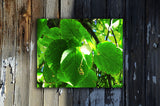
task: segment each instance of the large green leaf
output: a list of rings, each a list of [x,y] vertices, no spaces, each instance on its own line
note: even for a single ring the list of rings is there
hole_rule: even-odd
[[[62,31],[63,38],[68,39],[72,39],[74,38],[78,41],[80,41],[83,35],[81,35],[81,32],[80,34],[79,29],[81,26],[80,22],[77,21],[73,19],[63,19],[62,21],[61,19],[60,26],[60,27]]]
[[[55,70],[51,70],[46,63],[45,65],[44,63],[43,75],[46,83],[47,82],[55,82],[57,78],[56,79],[57,76],[56,75],[57,71]]]
[[[94,61],[98,68],[102,71],[107,73],[108,74],[116,74],[120,72],[123,68],[123,61],[122,50],[116,47],[113,43],[109,42],[102,42],[104,43],[99,43],[97,46],[97,52],[94,57]]]
[[[45,60],[50,66],[51,64],[52,69],[57,70],[60,68],[60,64],[61,56],[63,52],[63,51],[67,49],[67,45],[66,41],[62,39],[57,39],[59,40],[53,40],[52,44],[51,42],[45,53]]]
[[[88,76],[89,69],[90,69],[89,65],[86,64],[91,64],[92,62],[92,58],[85,58],[85,55],[88,55],[81,52],[79,47],[76,48],[73,48],[65,50],[63,54],[62,53],[61,64],[61,68],[58,75],[58,78],[62,81],[66,83],[67,83],[72,86],[72,87],[76,85],[81,81]],[[88,82],[90,82],[89,79]],[[90,53],[89,55],[91,55]]]
[[[82,25],[80,22],[74,19],[62,19],[60,23],[60,28],[62,32],[62,36],[64,39],[72,41],[72,42],[69,43],[70,46],[71,44],[71,48],[74,44],[77,44],[73,47],[80,46],[81,46],[81,43],[85,38],[86,40],[91,42],[91,38],[89,33],[88,32]]]
[[[88,76],[82,80],[77,84],[76,84],[75,88],[83,88],[81,87],[86,88],[91,88],[92,86],[92,88],[95,87],[96,87],[96,83],[98,79],[95,72],[92,70],[88,70]]]
[[[43,33],[49,38],[53,40],[59,39],[63,38],[61,36],[61,32],[60,28],[56,27],[52,27],[54,28],[51,28],[46,32]]]

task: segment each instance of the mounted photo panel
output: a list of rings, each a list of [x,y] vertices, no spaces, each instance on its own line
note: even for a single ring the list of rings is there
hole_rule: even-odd
[[[123,19],[38,19],[37,22],[37,88],[62,88],[60,87],[67,88],[121,88],[123,85]]]

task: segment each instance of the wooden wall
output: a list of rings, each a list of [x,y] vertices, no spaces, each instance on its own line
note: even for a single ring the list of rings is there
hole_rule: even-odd
[[[160,106],[160,100],[160,47],[160,1],[152,0],[0,0],[0,74],[0,106],[120,106],[118,105],[125,106]],[[68,89],[60,88],[57,93],[57,89],[37,89],[36,86],[36,19],[40,18],[124,18],[124,35],[123,39],[124,49],[124,87],[115,89]]]

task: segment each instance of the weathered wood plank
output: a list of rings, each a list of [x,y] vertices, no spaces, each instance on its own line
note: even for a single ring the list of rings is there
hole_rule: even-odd
[[[60,18],[73,18],[74,14],[74,4],[75,0],[59,0],[61,1],[60,4],[60,11],[61,9],[60,14]]]
[[[90,94],[89,105],[94,106],[105,106],[105,89],[104,88],[102,89],[94,88],[89,90],[90,92]]]
[[[14,105],[21,106],[21,105],[28,106],[29,102],[29,90],[30,72],[30,57],[29,50],[30,34],[31,14],[31,1],[29,0],[24,0],[22,1],[18,0],[20,1],[15,1],[16,6],[17,10],[16,14],[15,12],[17,18],[16,22],[17,22],[16,26],[17,26],[16,42],[16,57],[15,57],[17,62],[16,71],[16,77],[15,92],[15,96]]]
[[[43,0],[32,0],[31,7],[32,5],[32,9],[31,13],[32,11],[31,27],[31,34],[30,51],[30,74],[29,91],[29,106],[43,106],[44,104],[44,96],[43,89],[37,89],[37,76],[36,78],[37,74],[36,70],[37,68],[37,56],[36,52],[37,54],[37,49],[35,48],[37,48],[36,44],[37,46],[36,30],[36,22],[37,18],[41,18],[44,17],[44,13],[43,11],[44,5]]]
[[[106,5],[106,0],[100,0],[102,1],[96,0],[93,1],[93,0],[91,2],[91,18],[106,18],[106,12],[107,14],[106,9],[106,7],[109,5]]]
[[[132,106],[133,105],[145,105],[145,101],[146,102],[144,98],[146,96],[145,93],[145,47],[145,39],[146,41],[145,34],[145,0],[140,0],[142,1],[136,0],[132,1],[128,0],[126,3],[126,25],[126,35],[128,39],[127,40],[128,43],[127,44],[128,48],[125,50],[129,52],[128,53],[128,62],[127,64],[129,65],[128,68],[125,72],[126,73],[124,77],[126,77],[126,86],[127,84],[125,91],[126,89],[126,105]]]
[[[17,27],[17,18],[15,12],[16,14],[16,8],[13,9],[13,7],[16,7],[16,5],[15,1],[2,1],[1,3],[2,8],[1,9],[1,42],[2,46],[1,51],[2,49],[1,58],[2,63],[1,74],[1,79],[3,83],[1,90],[0,88],[1,94],[0,99],[1,103],[0,104],[3,106],[3,105],[12,106],[14,103],[14,99],[15,99],[14,95],[15,77],[15,66],[14,62],[12,65],[13,59],[13,57],[15,61],[16,43],[16,37],[17,31],[16,33]],[[9,67],[11,68],[6,68]],[[7,97],[9,98],[6,98]]]
[[[3,9],[2,5],[2,1],[0,1],[0,7],[1,5],[0,10],[0,62],[1,60],[0,65],[0,71],[1,71],[2,63],[2,36],[3,38],[2,31],[2,9]],[[0,81],[1,79],[1,72],[0,73]]]
[[[73,13],[74,18],[91,18],[91,0],[75,0],[74,5],[75,3],[74,10],[74,15]]]
[[[60,11],[59,13],[59,0],[47,0],[46,3],[46,7],[45,5],[46,11],[46,18],[59,18],[60,13],[59,15]]]
[[[159,1],[151,0],[147,0],[146,3],[146,38],[146,105],[149,106],[156,106],[160,105],[160,95],[159,91],[160,87],[160,67],[159,69],[160,63],[160,14],[159,7],[160,3]]]
[[[51,19],[55,18],[59,18],[59,0],[47,0],[45,4],[46,4],[44,8],[45,14],[45,18],[53,18]],[[59,99],[58,94],[57,92],[56,94],[57,90],[56,88],[51,88],[53,89],[44,89],[44,106],[58,106],[59,104],[59,100],[58,102]]]
[[[2,42],[2,9],[3,11],[2,1],[0,1],[0,50],[1,48],[2,43],[1,45]],[[1,54],[0,53],[0,55],[1,55]],[[1,60],[1,59],[0,58],[0,60]]]
[[[90,100],[89,93],[89,89],[83,88],[79,88],[81,89],[73,89],[73,106],[88,106],[89,104],[89,98]]]
[[[107,0],[106,3],[107,4],[106,7],[106,16],[109,18],[124,18],[124,16],[125,10],[124,12],[125,6],[125,1],[123,0]]]
[[[56,91],[56,88],[52,88],[52,89],[45,88],[44,91],[44,106],[58,106],[59,105],[58,94]]]
[[[106,89],[105,96],[106,94],[105,101],[105,105],[108,106],[113,106],[111,105],[116,106],[122,106],[120,105],[124,106],[124,104],[122,104],[121,100],[122,96],[121,92],[122,93],[121,89],[117,88],[115,89]]]

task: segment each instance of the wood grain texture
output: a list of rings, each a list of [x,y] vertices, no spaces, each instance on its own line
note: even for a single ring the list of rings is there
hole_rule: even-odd
[[[128,0],[100,0],[45,0],[1,0],[0,3],[0,68],[0,83],[2,79],[3,84],[0,88],[0,106],[70,106],[91,106],[89,105],[102,106],[123,105],[130,106],[141,105],[152,106],[156,106],[160,105],[160,96],[159,92],[160,86],[160,47],[160,15],[159,8],[160,2],[153,0],[142,0],[140,1],[136,0],[132,1]],[[98,89],[94,88],[90,89],[67,89],[59,88],[63,91],[60,96],[56,89],[37,89],[36,86],[36,21],[39,18],[124,18],[124,35],[123,39],[124,49],[124,85],[123,89]]]
[[[147,0],[146,3],[146,38],[147,41],[146,42],[146,77],[146,105],[152,105],[156,106],[160,105],[160,97],[159,93],[160,85],[160,12],[159,10],[158,12],[160,3],[158,0],[158,2],[154,0],[153,1]]]
[[[60,18],[73,18],[74,14],[74,6],[75,0],[59,0],[61,1],[60,4]]]
[[[44,93],[43,89],[37,89],[37,71],[36,73],[37,65],[37,48],[36,43],[37,45],[36,30],[36,22],[37,18],[42,18],[44,17],[44,13],[43,9],[44,5],[43,0],[32,0],[31,7],[32,9],[31,14],[32,12],[31,25],[31,32],[30,53],[30,68],[29,66],[30,71],[30,75],[29,90],[29,96],[30,94],[29,101],[29,106],[44,106]]]
[[[146,96],[145,91],[145,77],[146,73],[145,68],[146,70],[145,59],[145,44],[146,40],[145,31],[145,0],[138,1],[138,0],[136,1],[127,1],[126,6],[127,10],[126,11],[126,28],[127,32],[126,32],[128,48],[127,47],[128,53],[128,64],[129,66],[127,71],[126,69],[126,76],[125,76],[127,79],[126,86],[127,84],[126,91],[126,96],[127,100],[126,101],[126,105],[145,105],[146,102],[144,98]]]

